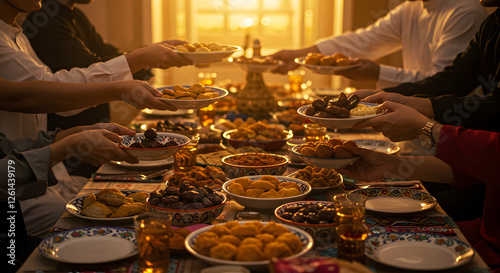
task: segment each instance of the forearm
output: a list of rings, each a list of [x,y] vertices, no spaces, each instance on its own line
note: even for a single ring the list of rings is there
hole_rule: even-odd
[[[147,56],[147,55],[143,49],[144,48],[140,48],[127,53],[125,56],[127,60],[130,70],[132,74],[137,72],[147,67],[153,67],[149,62]]]

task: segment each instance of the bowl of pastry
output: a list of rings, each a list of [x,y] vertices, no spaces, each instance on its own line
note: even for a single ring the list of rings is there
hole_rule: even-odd
[[[126,152],[140,160],[158,160],[168,158],[178,151],[182,146],[186,145],[190,142],[189,138],[183,135],[172,133],[162,132],[158,132],[154,129],[149,129],[142,133],[138,133],[134,136],[123,135],[121,143],[118,146]]]
[[[266,124],[260,121],[246,127],[241,127],[237,129],[228,130],[223,133],[223,138],[231,147],[238,148],[246,146],[252,146],[261,148],[267,151],[277,151],[283,147],[289,139],[293,138],[293,134],[291,130],[284,130],[280,127]]]
[[[223,168],[225,173],[229,178],[234,178],[255,175],[283,175],[288,166],[289,160],[287,157],[275,154],[259,153],[243,153],[241,154],[237,154],[229,155],[223,158],[222,159]]]
[[[349,58],[343,54],[339,53],[330,56],[326,56],[319,53],[310,53],[305,57],[296,58],[295,61],[298,64],[302,65],[311,70],[315,73],[320,74],[326,74],[331,75],[338,71],[349,70],[361,66],[361,63],[355,63]]]
[[[149,196],[148,192],[133,190],[121,190],[114,188],[105,188],[98,192],[81,195],[74,198],[67,202],[65,207],[67,212],[77,217],[89,220],[98,221],[131,221],[135,215],[150,212],[145,202]]]
[[[353,163],[361,157],[353,154],[349,151],[348,147],[357,147],[357,144],[353,141],[344,141],[334,138],[332,138],[325,142],[308,142],[304,144],[293,147],[292,151],[305,162],[312,166],[323,168],[332,169],[343,168]]]
[[[257,175],[255,176],[250,176],[235,178],[224,183],[222,189],[226,193],[234,200],[238,203],[248,208],[266,210],[273,210],[278,206],[290,202],[301,200],[310,193],[311,187],[308,183],[298,179],[285,176]]]
[[[206,107],[227,96],[228,95],[228,91],[222,88],[217,87],[205,86],[199,83],[191,85],[179,85],[162,87],[158,88],[164,95],[159,99],[175,106],[179,109],[197,109]]]
[[[233,45],[223,45],[216,43],[204,43],[196,42],[194,43],[187,43],[180,45],[175,46],[174,52],[175,52],[184,57],[190,59],[194,63],[208,63],[219,62],[229,57],[234,53],[242,49],[241,47]]]

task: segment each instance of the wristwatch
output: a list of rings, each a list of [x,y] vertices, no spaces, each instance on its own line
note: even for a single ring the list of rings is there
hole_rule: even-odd
[[[438,122],[432,119],[431,120],[427,122],[423,128],[420,131],[418,138],[419,141],[422,146],[428,149],[430,149],[435,145],[434,141],[432,137],[432,130],[433,126]]]

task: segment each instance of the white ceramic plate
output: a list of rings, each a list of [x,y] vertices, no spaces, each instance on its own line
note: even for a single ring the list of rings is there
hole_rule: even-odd
[[[404,269],[415,270],[443,270],[457,267],[468,263],[474,255],[474,251],[468,244],[456,239],[440,235],[428,233],[380,233],[369,236],[365,241],[365,254],[372,259],[379,262],[387,265]]]
[[[241,47],[233,45],[223,45],[221,46],[228,48],[224,51],[208,52],[184,52],[175,50],[173,51],[177,53],[180,55],[189,59],[194,63],[208,63],[219,62],[229,57],[234,53],[242,49]]]
[[[234,59],[230,59],[229,61],[245,71],[250,72],[264,73],[275,69],[281,65],[284,63],[281,61],[276,62],[278,63],[270,64],[261,64],[245,63],[239,62]]]
[[[85,219],[95,221],[102,221],[106,222],[113,221],[113,222],[120,221],[132,221],[135,215],[125,217],[109,218],[103,218],[91,217],[83,215],[80,214],[81,211],[83,206],[83,200],[86,196],[90,194],[91,193],[86,193],[88,194],[81,195],[74,198],[67,202],[65,207],[67,212],[73,215],[74,216]],[[145,191],[135,190],[122,190],[121,192],[126,196],[127,196],[132,193],[139,192],[143,192]],[[97,192],[94,193],[97,194]]]
[[[213,258],[200,254],[194,249],[194,245],[197,237],[202,233],[207,231],[214,226],[207,226],[209,227],[202,228],[192,232],[186,237],[185,242],[185,246],[188,251],[194,256],[207,262],[214,265],[235,265],[242,266],[246,267],[250,269],[263,269],[268,267],[270,261],[268,260],[258,261],[252,262],[236,261],[232,261]],[[291,232],[298,236],[302,242],[303,246],[302,251],[287,258],[299,257],[303,255],[312,248],[313,244],[313,239],[307,232],[295,227],[284,224],[281,224],[285,227]],[[260,222],[264,225],[268,224],[268,222]],[[222,223],[217,225],[223,225]]]
[[[353,163],[359,159],[360,157],[358,156],[346,158],[327,158],[313,157],[300,154],[298,151],[300,149],[301,145],[297,145],[292,148],[292,152],[296,155],[298,156],[305,162],[312,166],[324,168],[334,169],[343,168]]]
[[[398,188],[379,187],[375,188],[358,189],[351,192],[361,194],[367,196],[365,208],[370,211],[386,213],[414,213],[424,211],[432,208],[437,204],[437,200],[431,195],[425,192],[403,188]]]
[[[171,164],[174,162],[173,157],[169,157],[169,158],[158,160],[149,161],[145,160],[139,161],[139,163],[137,164],[133,164],[123,161],[111,161],[111,163],[120,166],[128,168],[133,168],[154,167],[158,167],[166,165]]]
[[[298,64],[302,65],[311,70],[315,73],[320,74],[326,74],[331,75],[338,71],[348,70],[361,66],[361,63],[356,64],[347,66],[334,66],[318,65],[314,65],[306,64],[305,61],[305,57],[300,57],[302,58],[296,58],[295,61]]]
[[[396,144],[392,142],[382,141],[378,140],[362,139],[355,139],[357,140],[353,140],[357,145],[363,148],[389,154],[394,154],[400,151],[400,147]]]
[[[136,235],[134,230],[128,228],[116,227],[87,227],[72,230],[64,231],[42,240],[38,247],[42,255],[50,259],[67,263],[90,264],[109,262],[118,260],[133,256],[137,253],[136,244]]]
[[[176,111],[163,110],[149,109],[147,108],[142,110],[142,113],[149,116],[180,116],[189,115],[195,112],[191,109],[180,109]]]
[[[219,94],[219,97],[215,98],[207,99],[187,100],[173,99],[160,98],[158,99],[169,103],[175,106],[179,109],[198,109],[206,107],[228,95],[228,91],[224,89],[217,87],[205,86],[206,89],[209,89]],[[158,90],[168,89],[173,90],[174,86],[167,86],[158,88]],[[186,88],[192,87],[189,85],[181,85]]]
[[[351,128],[355,124],[374,117],[379,116],[385,113],[385,112],[380,113],[372,115],[359,116],[355,116],[347,118],[323,118],[305,115],[305,110],[311,105],[306,105],[301,107],[296,111],[302,116],[310,120],[315,123],[331,129],[346,129]],[[378,104],[368,103],[362,102],[362,104],[369,106],[375,106]]]

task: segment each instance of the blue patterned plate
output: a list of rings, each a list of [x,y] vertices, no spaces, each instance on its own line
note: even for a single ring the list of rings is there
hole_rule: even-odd
[[[385,213],[413,213],[431,209],[437,204],[437,200],[431,195],[425,192],[403,188],[376,187],[378,188],[357,189],[351,192],[364,195],[368,197],[365,206],[366,210]]]
[[[88,227],[64,231],[42,240],[38,247],[41,254],[47,258],[61,262],[69,263],[90,264],[109,262],[131,257],[137,253],[136,244],[136,234],[133,229],[118,227]]]
[[[91,217],[83,215],[80,214],[81,211],[83,206],[83,199],[91,193],[87,194],[81,195],[76,197],[72,199],[66,203],[66,211],[74,216],[85,219],[89,220],[98,221],[132,221],[135,215],[125,217],[109,218],[101,218]],[[133,193],[139,192],[143,192],[145,191],[135,190],[122,190],[121,192],[126,196]],[[97,192],[93,193],[97,195]]]
[[[459,240],[452,238],[440,235],[428,233],[419,233],[412,232],[408,233],[380,233],[369,236],[365,241],[365,255],[378,262],[391,266],[405,269],[416,270],[442,270],[457,267],[466,264],[471,260],[475,253],[471,246]]]

